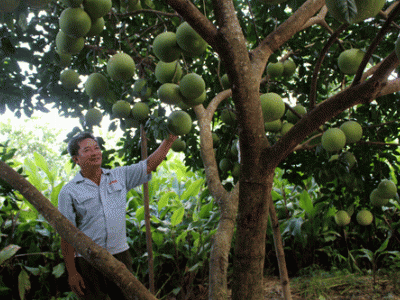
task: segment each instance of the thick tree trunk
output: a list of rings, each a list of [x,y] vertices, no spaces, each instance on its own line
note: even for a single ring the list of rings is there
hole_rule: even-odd
[[[52,205],[50,201],[43,196],[37,189],[24,178],[1,160],[0,161],[0,178],[17,190],[28,200],[59,234],[90,262],[94,266],[115,282],[123,291],[127,299],[155,300],[156,299],[134,276],[126,267],[123,263],[114,258],[109,252],[96,244],[88,237],[80,231]]]
[[[273,174],[270,174],[265,178],[261,176],[250,179],[246,177],[240,181],[239,204],[235,250],[234,273],[234,283],[232,289],[233,300],[258,300],[264,298],[263,277],[265,250],[266,231],[268,220],[269,203],[271,199],[270,195],[271,191]]]

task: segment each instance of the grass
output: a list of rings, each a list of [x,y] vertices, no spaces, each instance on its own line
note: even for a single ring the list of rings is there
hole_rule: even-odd
[[[305,299],[310,300],[316,299],[321,300],[335,299],[336,300],[367,300],[400,299],[400,269],[399,271],[381,272],[375,279],[375,283],[372,275],[358,274],[348,274],[341,272],[315,272],[311,274],[291,279],[291,291],[293,300]],[[269,277],[265,277],[265,299],[284,299],[280,287],[279,278]]]

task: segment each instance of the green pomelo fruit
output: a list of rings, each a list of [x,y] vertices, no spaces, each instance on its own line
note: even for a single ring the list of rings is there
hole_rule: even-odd
[[[134,119],[140,121],[142,121],[148,118],[150,113],[150,110],[147,104],[143,102],[138,102],[134,104],[131,110],[133,120]]]
[[[230,153],[234,158],[238,158],[237,157],[239,153],[238,146],[238,141],[236,138],[232,143],[230,150]]]
[[[274,63],[270,62],[267,66],[267,75],[269,75],[269,77],[273,79],[281,77],[283,75],[284,67],[283,63],[281,62]]]
[[[283,76],[286,77],[290,77],[295,73],[296,69],[296,64],[290,59],[288,59],[284,61],[283,64],[284,69],[283,70]]]
[[[358,49],[353,48],[351,49],[345,50],[339,55],[338,60],[338,64],[339,68],[343,73],[347,74],[352,75],[356,73],[362,61],[364,56],[364,52],[363,51]]]
[[[378,188],[377,188],[381,197],[390,199],[395,197],[397,193],[397,188],[394,182],[390,180],[386,179],[384,179],[379,183]]]
[[[337,212],[334,217],[335,221],[338,226],[345,226],[349,224],[351,219],[347,211],[341,210]]]
[[[227,158],[222,158],[219,163],[219,167],[221,171],[225,173],[225,172],[229,171],[232,167],[232,162]]]
[[[220,142],[220,139],[217,133],[212,133],[213,144],[213,148],[219,147],[218,146]]]
[[[365,209],[363,209],[357,213],[356,218],[357,221],[360,225],[367,226],[371,224],[373,220],[373,216],[371,212]]]
[[[183,135],[189,133],[192,127],[192,120],[189,114],[181,110],[177,110],[172,112],[171,113],[168,117],[167,122],[167,126],[170,131],[175,135],[180,136],[178,135]]]
[[[20,2],[20,0],[4,0],[0,1],[0,12],[8,13],[12,12],[19,6]]]
[[[181,93],[185,98],[190,99],[194,99],[199,97],[204,93],[205,89],[205,83],[202,77],[199,75],[195,73],[191,73],[184,75],[181,79],[179,85]]]
[[[378,207],[386,205],[389,201],[389,198],[382,198],[380,194],[378,189],[374,189],[370,194],[370,200],[372,205]]]
[[[108,74],[113,80],[118,81],[125,81],[130,80],[133,76],[135,72],[135,65],[134,61],[131,56],[125,53],[118,53],[114,55],[108,60],[107,67],[107,72]]]
[[[221,118],[222,122],[226,124],[227,125],[234,127],[236,124],[236,114],[232,111],[229,109],[223,109],[221,114]]]
[[[292,123],[296,123],[299,119],[291,110],[287,110],[286,115],[286,119],[287,117],[288,122]],[[300,104],[298,104],[293,107],[293,108],[300,116],[304,116],[307,112],[306,108],[302,105]]]
[[[182,140],[179,138],[178,138],[172,143],[171,148],[172,150],[176,152],[183,152],[186,148],[186,142]]]
[[[230,85],[231,87],[230,83],[229,78],[227,74],[224,74],[221,78],[222,85],[224,90],[230,89]]]
[[[181,94],[180,89],[178,85],[173,83],[163,83],[165,84],[161,85],[157,92],[158,96],[159,97],[161,102],[168,104],[177,104],[182,101],[184,101],[184,99]]]
[[[100,110],[94,108],[90,108],[85,115],[85,122],[87,126],[101,125],[100,124],[100,123],[102,119],[102,114]]]
[[[63,87],[67,89],[72,90],[76,88],[80,82],[79,75],[75,70],[68,69],[61,72],[60,76],[60,80],[62,84]]]
[[[172,62],[176,60],[180,57],[181,53],[181,49],[177,43],[176,34],[173,32],[169,32],[167,31],[157,35],[153,42],[152,47],[153,47],[153,51],[157,58],[165,62]]]
[[[240,164],[238,162],[234,162],[232,168],[231,172],[232,176],[236,178],[240,176]]]
[[[131,107],[130,103],[124,100],[119,100],[113,104],[112,108],[112,112],[115,118],[126,118],[130,116],[131,111]]]
[[[361,139],[363,131],[361,126],[358,122],[354,121],[345,121],[340,127],[341,130],[345,133],[346,137],[346,143],[353,143],[357,142]]]
[[[96,99],[101,98],[106,96],[108,91],[108,83],[107,78],[103,75],[99,73],[93,73],[88,76],[88,77],[85,83],[85,91],[90,98],[92,99]]]
[[[139,78],[139,79],[135,81],[133,88],[133,91],[136,93],[140,94],[145,91],[145,88],[147,84],[147,80],[143,78]]]
[[[339,154],[335,154],[331,156],[329,160],[329,162],[331,162],[339,159]]]
[[[198,98],[190,99],[183,97],[183,102],[190,107],[193,107],[202,104],[206,99],[206,91],[204,91]]]
[[[84,10],[88,13],[92,20],[94,20],[103,17],[111,10],[112,4],[112,0],[84,0],[83,3]]]
[[[283,124],[280,132],[282,136],[286,134],[294,125],[293,123],[286,122],[284,123]]]
[[[325,150],[329,152],[333,152],[341,150],[345,145],[346,141],[346,137],[343,131],[338,128],[331,128],[329,129],[323,133],[322,138],[322,146]]]
[[[266,93],[261,95],[260,98],[262,109],[264,120],[264,122],[271,122],[281,118],[284,115],[285,111],[285,106],[284,102],[278,94],[270,92],[272,93]]]
[[[72,55],[68,53],[65,53],[57,52],[59,60],[58,58],[57,62],[58,66],[60,66],[62,68],[68,67],[71,63],[72,57]]]
[[[74,38],[84,37],[89,31],[92,25],[91,17],[81,8],[66,8],[61,14],[59,20],[59,25],[61,30],[66,34]]]
[[[56,38],[56,43],[57,51],[61,53],[67,53],[73,55],[77,54],[83,49],[85,41],[83,37],[75,38],[71,37],[67,35],[62,31],[61,30],[57,33]]]
[[[161,61],[159,61],[156,66],[155,71],[155,75],[157,80],[161,83],[178,83],[180,80],[182,76],[182,68],[179,62],[178,61],[174,61],[169,63]]]
[[[92,21],[92,23],[91,27],[89,31],[86,35],[88,37],[92,37],[100,35],[104,29],[105,23],[105,21],[103,17],[101,17],[97,19]]]
[[[123,13],[136,11],[137,10],[142,9],[141,3],[140,0],[124,0],[120,2],[121,6],[121,12]]]
[[[283,125],[281,120],[279,119],[277,119],[277,120],[269,122],[267,122],[263,125],[265,125],[265,130],[269,132],[277,132],[281,131]]]
[[[62,0],[62,2],[63,2],[65,6],[75,8],[80,7],[83,2],[83,0]]]
[[[368,18],[375,17],[384,6],[386,0],[355,0],[357,11],[353,19],[350,20],[350,23],[358,23]],[[330,14],[338,21],[344,23],[349,23],[346,19],[344,13],[342,8],[341,10],[341,2],[336,0],[326,0],[326,5]]]
[[[346,151],[344,152],[340,155],[343,159],[345,163],[346,162],[348,164],[349,168],[353,167],[353,166],[356,162],[356,158],[353,153]]]
[[[177,42],[180,48],[181,48],[185,51],[194,56],[198,56],[202,54],[206,50],[207,44],[204,40],[187,22],[183,22],[183,23],[179,25],[176,31],[176,36]]]

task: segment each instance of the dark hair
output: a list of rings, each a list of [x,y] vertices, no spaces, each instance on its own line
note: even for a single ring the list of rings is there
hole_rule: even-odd
[[[81,132],[76,136],[71,139],[68,143],[67,150],[71,157],[78,155],[78,153],[80,146],[80,142],[88,138],[90,138],[97,142],[98,143],[97,139],[92,133],[88,132]]]

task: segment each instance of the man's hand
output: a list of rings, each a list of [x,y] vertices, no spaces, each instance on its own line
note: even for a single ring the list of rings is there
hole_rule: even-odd
[[[82,277],[79,273],[75,273],[75,274],[70,275],[68,279],[71,290],[80,298],[84,296],[84,292],[85,286],[84,281]]]

